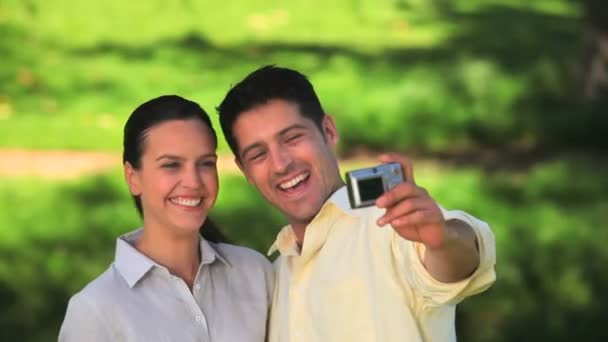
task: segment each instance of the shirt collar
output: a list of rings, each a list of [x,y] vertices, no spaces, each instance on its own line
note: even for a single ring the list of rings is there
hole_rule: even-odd
[[[270,255],[277,251],[279,251],[282,256],[294,256],[300,254],[300,249],[297,243],[297,239],[290,224],[282,228],[278,234],[274,242],[269,249],[267,254]],[[313,220],[314,221],[324,212],[333,207],[338,209],[342,213],[355,218],[361,216],[361,211],[355,210],[350,207],[346,186],[343,186],[334,192],[322,207]]]
[[[131,288],[139,281],[154,267],[166,269],[165,267],[157,263],[136,249],[134,245],[143,232],[143,227],[136,230],[125,234],[117,238],[115,258],[114,265],[120,274]],[[201,266],[213,263],[217,259],[229,266],[230,264],[223,255],[216,250],[211,244],[203,238],[199,236],[201,256]]]
[[[361,215],[361,211],[359,210],[352,209],[350,203],[346,186],[343,186],[336,191],[329,199],[325,205],[332,205],[340,209],[343,213],[353,217],[358,217]]]
[[[216,259],[222,262],[228,266],[232,266],[221,252],[216,248],[215,248],[213,244],[204,239],[205,238],[199,237],[200,244],[201,258],[201,265],[212,264]]]
[[[291,225],[287,225],[282,228],[279,232],[274,242],[268,250],[267,255],[269,256],[278,251],[284,256],[294,256],[299,255],[300,251],[295,234],[292,229]]]

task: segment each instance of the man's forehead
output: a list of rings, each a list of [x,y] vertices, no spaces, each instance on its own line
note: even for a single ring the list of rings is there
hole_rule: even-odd
[[[238,140],[246,137],[259,135],[257,133],[272,133],[277,134],[293,125],[308,126],[314,122],[301,114],[298,109],[289,103],[279,104],[268,103],[268,104],[255,107],[247,111],[241,113],[235,120],[233,126],[233,132],[234,138]]]

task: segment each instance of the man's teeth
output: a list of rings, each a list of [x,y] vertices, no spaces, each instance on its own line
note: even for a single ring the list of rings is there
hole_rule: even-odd
[[[291,188],[295,186],[304,180],[308,177],[308,174],[302,174],[298,176],[293,178],[292,179],[282,183],[279,185],[281,189],[285,190]]]
[[[172,202],[179,205],[191,207],[195,207],[199,205],[201,200],[200,198],[191,199],[181,198],[172,198],[171,201]]]

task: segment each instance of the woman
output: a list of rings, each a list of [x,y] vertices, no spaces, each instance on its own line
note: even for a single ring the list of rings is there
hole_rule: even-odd
[[[266,333],[266,318],[273,292],[274,277],[271,265],[263,256],[252,250],[222,243],[213,243],[200,236],[199,231],[216,199],[218,190],[216,155],[217,138],[208,116],[198,104],[176,96],[162,96],[140,105],[130,116],[125,126],[123,156],[125,179],[143,220],[143,227],[117,238],[115,261],[104,273],[71,298],[59,336],[59,341],[263,341]]]

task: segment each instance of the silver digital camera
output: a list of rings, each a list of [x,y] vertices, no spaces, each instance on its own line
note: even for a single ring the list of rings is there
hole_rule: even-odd
[[[352,209],[374,205],[377,198],[400,183],[404,182],[403,171],[399,163],[394,162],[379,165],[374,167],[367,168],[350,171],[345,174],[349,199]]]

